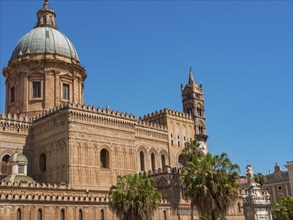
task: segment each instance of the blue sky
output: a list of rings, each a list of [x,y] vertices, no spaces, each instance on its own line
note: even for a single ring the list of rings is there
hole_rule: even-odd
[[[108,105],[113,109],[134,114],[138,117],[165,107],[182,111],[180,84],[187,82],[189,67],[193,68],[195,80],[203,84],[204,89],[207,124],[207,130],[209,137],[209,151],[215,154],[227,152],[232,161],[239,164],[244,175],[247,162],[251,163],[255,171],[267,174],[269,169],[272,170],[276,162],[282,165],[293,160],[292,143],[292,1],[93,1],[73,1],[49,0],[50,7],[57,13],[57,26],[74,44],[78,52],[81,62],[86,68],[88,77],[85,83],[85,103],[101,107]],[[25,1],[1,0],[1,28],[0,51],[1,67],[5,67],[16,44],[21,37],[32,29],[36,22],[35,12],[42,7],[43,1]],[[4,111],[5,79],[1,76],[0,112]]]

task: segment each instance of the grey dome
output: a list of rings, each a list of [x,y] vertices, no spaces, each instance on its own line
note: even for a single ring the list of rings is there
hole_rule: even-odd
[[[10,156],[10,159],[9,157],[8,162],[12,163],[13,162],[26,162],[27,164],[28,160],[27,157],[25,155],[18,153],[13,154],[15,155]]]
[[[56,53],[79,61],[78,55],[73,45],[70,41],[64,34],[57,30],[53,28],[49,27],[36,27],[28,33],[22,37],[16,46],[13,52],[10,60],[17,59],[18,55],[24,55],[28,53],[33,54]]]

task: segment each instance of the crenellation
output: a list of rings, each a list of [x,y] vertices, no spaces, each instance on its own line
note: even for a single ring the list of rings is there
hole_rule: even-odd
[[[146,115],[142,116],[141,120],[154,120],[161,117],[165,117],[166,115],[175,116],[173,117],[178,117],[186,119],[193,119],[191,115],[186,113],[180,112],[170,109],[164,108],[165,109],[160,109],[160,110],[155,112],[149,113]]]

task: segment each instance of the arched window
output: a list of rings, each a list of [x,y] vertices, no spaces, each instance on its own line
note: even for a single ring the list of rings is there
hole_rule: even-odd
[[[11,155],[5,154],[7,155],[3,156],[1,166],[1,174],[4,175],[8,174],[8,160],[10,156]]]
[[[145,166],[144,155],[143,151],[140,151],[140,169],[141,171],[145,171]]]
[[[81,208],[79,211],[79,220],[83,220],[83,213]]]
[[[197,109],[197,116],[202,116],[202,110],[199,106]]]
[[[52,25],[53,25],[53,23],[52,16],[49,16],[49,24]]]
[[[42,210],[40,209],[38,209],[38,220],[42,220]]]
[[[46,24],[47,23],[46,16],[43,16],[43,24]]]
[[[161,156],[161,161],[163,172],[165,169],[166,163],[165,159],[165,155],[163,153]]]
[[[241,213],[241,205],[239,201],[237,205],[238,205],[238,212]]]
[[[190,116],[193,112],[191,107],[187,107],[187,114],[190,114]]]
[[[64,209],[61,209],[61,220],[65,220],[65,213]]]
[[[178,158],[178,162],[179,168],[181,168],[185,166],[185,160],[183,156],[181,155],[180,154]]]
[[[101,168],[109,168],[109,154],[108,150],[104,148],[104,149],[101,150],[100,155],[100,162]]]
[[[39,161],[39,165],[41,172],[45,172],[46,170],[46,156],[43,152],[40,156]]]
[[[100,219],[103,220],[105,219],[104,210],[102,208],[100,214]]]
[[[18,209],[17,212],[17,220],[21,220],[21,209]]]
[[[10,88],[10,103],[13,103],[15,100],[15,87],[14,86]]]
[[[198,134],[203,134],[203,127],[204,126],[200,125],[198,127]]]
[[[167,220],[167,217],[165,209],[163,212],[163,220]]]
[[[155,157],[154,153],[151,153],[151,165],[152,171],[155,171],[156,170],[155,161]]]

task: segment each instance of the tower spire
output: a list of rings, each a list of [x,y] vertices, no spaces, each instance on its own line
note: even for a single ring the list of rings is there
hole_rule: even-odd
[[[195,83],[192,72],[192,68],[190,66],[189,75],[189,80],[188,84],[191,85],[195,84]]]

